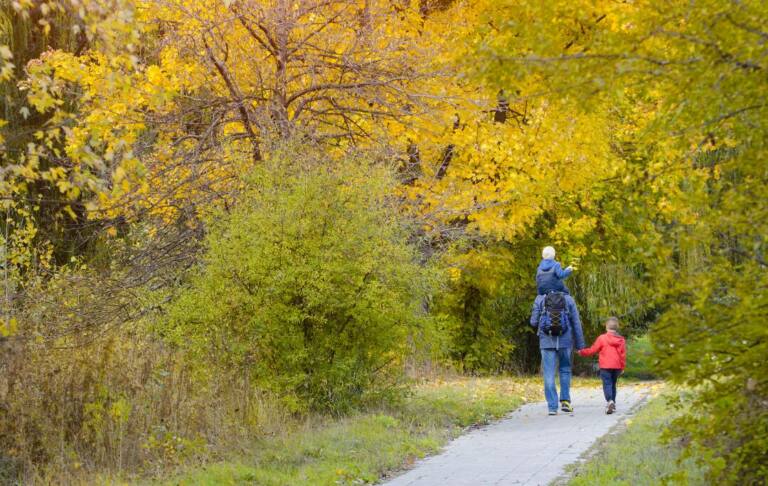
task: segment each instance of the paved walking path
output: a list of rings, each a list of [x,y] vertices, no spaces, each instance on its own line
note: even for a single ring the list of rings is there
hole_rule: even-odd
[[[604,399],[600,388],[573,388],[571,392],[575,413],[548,416],[545,402],[526,404],[503,420],[470,432],[451,442],[441,453],[418,462],[411,469],[381,486],[448,486],[513,485],[546,485],[563,474],[565,466],[574,462],[600,437],[608,432],[615,424],[631,415],[649,393],[646,385],[619,386],[617,414],[609,415],[604,414]]]

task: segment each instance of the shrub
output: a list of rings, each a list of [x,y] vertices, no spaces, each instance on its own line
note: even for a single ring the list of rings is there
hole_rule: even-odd
[[[654,360],[652,346],[649,336],[646,334],[641,336],[628,339],[627,347],[627,367],[624,376],[625,378],[648,379],[653,379],[657,377],[654,367]]]
[[[338,413],[396,390],[400,384],[408,334],[418,328],[426,282],[413,250],[407,243],[407,224],[387,195],[392,193],[393,179],[386,170],[356,158],[337,163],[282,151],[245,178],[245,190],[233,211],[216,213],[211,219],[204,262],[173,306],[159,332],[185,350],[192,362],[199,364],[199,378],[210,379],[220,372],[242,374],[249,385],[276,392],[292,411],[318,410]]]
[[[282,416],[275,412],[274,400],[268,394],[244,388],[242,377],[218,375],[216,381],[204,386],[192,379],[192,366],[180,354],[150,332],[147,322],[155,319],[156,298],[141,286],[132,288],[124,273],[91,266],[71,266],[44,278],[27,278],[13,310],[12,333],[0,337],[0,484],[18,482],[22,484],[51,484],[66,478],[74,484],[94,470],[152,472],[216,452],[253,435],[280,427]]]

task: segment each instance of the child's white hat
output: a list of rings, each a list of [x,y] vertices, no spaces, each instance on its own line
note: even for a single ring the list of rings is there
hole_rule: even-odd
[[[542,251],[542,255],[543,259],[548,260],[552,260],[554,259],[556,254],[555,249],[551,246],[545,246]]]

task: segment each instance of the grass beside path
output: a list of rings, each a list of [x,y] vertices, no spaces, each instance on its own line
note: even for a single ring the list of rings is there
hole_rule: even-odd
[[[678,465],[680,447],[663,442],[661,435],[677,412],[668,405],[664,394],[655,397],[632,418],[627,419],[623,428],[602,438],[597,444],[586,462],[579,464],[572,469],[570,481],[558,481],[557,484],[568,484],[572,486],[618,485],[637,486],[662,484],[665,479],[670,484],[702,485],[706,483],[703,478],[703,471],[689,459]]]
[[[467,427],[500,418],[527,400],[537,399],[540,392],[540,380],[515,378],[460,378],[445,381],[441,380],[416,387],[413,395],[396,408],[361,414],[339,420],[330,420],[317,424],[306,424],[282,436],[259,440],[250,448],[251,452],[235,460],[198,467],[164,483],[178,485],[249,484],[272,485],[299,484],[328,485],[354,485],[374,483],[387,473],[395,471],[430,453],[436,452],[450,439]]]

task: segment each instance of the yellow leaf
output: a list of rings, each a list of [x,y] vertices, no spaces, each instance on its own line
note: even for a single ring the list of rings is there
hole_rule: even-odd
[[[17,318],[13,317],[3,323],[0,323],[0,336],[7,337],[15,335],[17,331],[18,324],[16,319]]]

